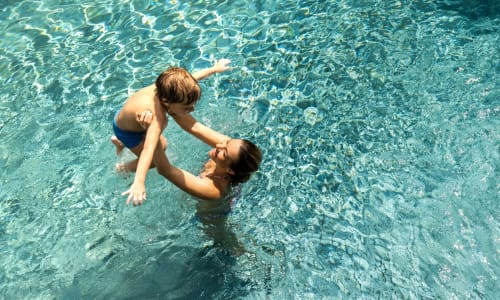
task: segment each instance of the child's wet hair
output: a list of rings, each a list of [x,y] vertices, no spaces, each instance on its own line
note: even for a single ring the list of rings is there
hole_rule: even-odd
[[[201,89],[196,79],[185,69],[177,67],[171,67],[159,75],[155,83],[157,95],[162,103],[163,104],[179,103],[189,105],[194,104],[201,98]]]

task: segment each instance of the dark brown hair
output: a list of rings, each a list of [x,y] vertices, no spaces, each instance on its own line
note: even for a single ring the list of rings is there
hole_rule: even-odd
[[[201,90],[196,79],[187,71],[185,69],[177,67],[171,67],[159,75],[155,83],[157,96],[163,105],[167,104],[176,103],[186,104],[188,105],[196,103],[201,98]]]
[[[253,143],[245,139],[242,139],[242,143],[239,150],[239,156],[237,161],[233,161],[230,166],[231,170],[236,174],[231,175],[231,181],[232,185],[236,185],[248,181],[250,178],[251,174],[258,170],[260,164],[262,159],[262,154],[258,147]]]

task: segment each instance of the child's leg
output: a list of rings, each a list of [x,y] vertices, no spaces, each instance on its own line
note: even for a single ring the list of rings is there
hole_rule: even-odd
[[[133,160],[126,163],[117,163],[115,167],[118,172],[129,171],[135,172],[137,168],[138,162],[138,158]],[[143,149],[144,144],[142,143],[130,150],[132,151],[132,152],[138,156],[139,156]],[[160,137],[160,142],[164,151],[166,150],[168,143],[166,139],[162,134]],[[151,168],[155,168],[154,163],[152,163],[150,167]],[[121,144],[121,142],[114,136],[117,142]]]
[[[124,163],[117,163],[115,166],[116,171],[120,173],[123,172],[135,172],[137,167],[138,161],[138,159],[137,159]]]
[[[119,155],[120,155],[125,146],[124,145],[114,134],[111,139],[112,143],[115,145],[116,149],[116,154]]]

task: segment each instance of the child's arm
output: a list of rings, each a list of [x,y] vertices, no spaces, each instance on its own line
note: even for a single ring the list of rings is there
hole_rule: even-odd
[[[172,116],[175,122],[184,130],[188,132],[212,147],[214,147],[218,144],[225,140],[229,140],[229,137],[214,130],[204,125],[199,122],[192,116],[188,113]]]
[[[178,114],[174,116],[171,116],[182,129],[188,132],[212,147],[214,147],[218,144],[231,138],[214,130],[200,123],[195,119],[188,113],[184,114]],[[136,113],[136,121],[146,128],[152,124],[152,117],[151,112],[147,110],[140,113]]]
[[[195,119],[188,113],[181,115],[172,116],[178,125],[183,129],[191,134],[195,136],[204,142],[213,147],[217,144],[225,140],[229,139],[229,137],[219,133],[204,125],[200,123]],[[193,77],[198,80],[203,79],[211,75],[216,73],[220,73],[225,71],[231,69],[228,65],[231,61],[227,59],[219,59],[212,67],[193,73]]]
[[[195,72],[192,73],[192,75],[195,79],[199,81],[200,80],[207,78],[207,77],[216,73],[220,73],[230,69],[228,65],[231,61],[227,59],[220,59],[211,67]]]
[[[154,158],[154,162],[158,172],[160,174],[175,185],[190,195],[207,200],[212,200],[219,199],[222,195],[222,191],[209,181],[194,175],[191,173],[171,165],[160,144],[158,144],[155,151]]]
[[[157,117],[151,121],[151,123],[147,129],[143,149],[140,154],[133,185],[125,192],[121,195],[129,195],[126,202],[127,206],[132,200],[134,206],[141,205],[146,198],[146,193],[145,182],[147,173],[151,165],[156,146],[160,144],[159,139],[162,131],[162,127]],[[156,110],[158,114],[158,109],[156,109]]]

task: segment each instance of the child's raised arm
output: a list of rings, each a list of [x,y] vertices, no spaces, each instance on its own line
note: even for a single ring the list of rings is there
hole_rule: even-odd
[[[207,144],[212,147],[214,147],[218,144],[231,138],[214,130],[200,123],[193,117],[188,113],[173,116],[172,117],[181,128],[186,131],[193,135]],[[141,113],[136,113],[136,121],[146,128],[152,124],[152,115],[150,111],[144,111]]]
[[[192,75],[195,79],[199,81],[200,80],[207,78],[207,77],[216,73],[220,73],[230,69],[232,68],[227,65],[231,62],[229,59],[220,59],[211,67],[195,72],[192,73]]]
[[[146,193],[145,182],[147,173],[151,165],[156,146],[159,142],[160,137],[163,128],[159,121],[159,115],[152,119],[152,114],[149,114],[151,117],[149,125],[147,129],[144,145],[139,157],[137,168],[133,183],[129,190],[125,191],[122,195],[129,195],[126,202],[127,206],[132,200],[134,206],[141,205],[146,198]],[[160,104],[155,104],[156,108],[155,107],[156,114],[161,114],[161,109]]]
[[[200,123],[193,117],[188,113],[180,115],[172,116],[178,125],[184,130],[188,132],[212,147],[214,147],[218,144],[225,140],[231,139],[229,137],[214,130]]]

